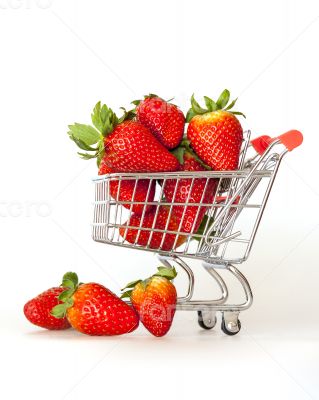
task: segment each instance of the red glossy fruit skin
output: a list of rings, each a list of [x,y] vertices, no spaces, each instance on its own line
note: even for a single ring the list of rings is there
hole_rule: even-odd
[[[169,330],[172,324],[176,308],[177,296],[175,287],[168,279],[161,277],[152,277],[146,287],[142,283],[138,283],[133,290],[131,297],[132,305],[137,311],[143,324],[154,336],[159,337],[164,336]]]
[[[74,328],[82,333],[94,336],[107,335],[105,336],[119,335],[132,332],[138,327],[139,319],[134,309],[128,305],[109,290],[100,284],[94,283],[87,283],[79,286],[73,296],[74,305],[67,310],[67,317],[69,321]]]
[[[149,97],[139,103],[136,109],[137,119],[145,126],[150,129],[153,135],[166,147],[170,149],[177,147],[181,141],[183,136],[185,123],[185,118],[183,113],[178,107],[163,100],[157,97]]]
[[[51,311],[54,306],[62,303],[58,300],[58,296],[66,289],[61,287],[53,287],[44,292],[40,294],[36,297],[26,303],[24,307],[24,313],[27,319],[33,324],[40,327],[51,330],[61,330],[70,328],[70,325],[67,319],[65,318],[58,319],[51,315]]]
[[[148,128],[138,122],[129,120],[119,124],[110,135],[105,138],[104,142],[105,146],[106,160],[107,165],[114,171],[119,172],[164,172],[177,171],[179,168],[179,162],[154,136]]]
[[[139,179],[135,191],[136,180],[132,179],[130,180],[109,180],[109,188],[111,197],[117,201],[136,202],[153,202],[155,194],[156,182],[145,179]],[[150,211],[153,205],[133,204],[132,211],[138,215],[142,215],[144,208],[146,213]],[[111,168],[109,168],[106,162],[106,156],[104,156],[100,162],[98,174],[101,175],[108,174],[113,172]],[[131,209],[131,204],[122,204],[126,209]],[[151,186],[149,189],[149,184]]]
[[[192,148],[202,160],[214,170],[220,171],[227,170],[236,170],[238,166],[240,151],[243,139],[243,130],[236,116],[224,110],[219,110],[201,115],[197,115],[192,118],[187,129],[187,136],[191,143]]]
[[[151,236],[149,247],[153,249],[160,249],[166,251],[176,248],[183,244],[188,237],[185,235],[178,235],[175,245],[176,234],[172,233],[155,232],[145,231],[138,229],[121,227],[119,230],[122,237],[131,244],[135,243],[141,246],[146,246]],[[153,228],[154,220],[155,220],[154,229],[162,230],[166,229],[170,231],[177,231],[179,226],[179,221],[175,216],[171,214],[169,219],[169,207],[165,206],[159,206],[158,213],[156,213],[156,206],[148,214],[144,215],[143,219],[138,215],[133,214],[126,225],[146,228]],[[167,226],[168,217],[169,222]],[[140,233],[138,237],[138,232]]]
[[[218,183],[217,179],[195,178],[192,185],[192,178],[186,178],[184,179],[180,179],[178,183],[175,179],[167,180],[163,189],[165,197],[168,201],[176,203],[195,203],[212,204]],[[180,231],[188,233],[196,233],[200,225],[209,206],[183,206],[173,206],[173,212],[179,221],[182,221]],[[187,153],[184,153],[184,163],[182,169],[185,171],[204,171],[205,169],[196,159]]]

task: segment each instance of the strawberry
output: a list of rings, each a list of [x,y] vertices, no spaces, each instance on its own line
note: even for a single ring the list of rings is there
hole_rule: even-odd
[[[117,172],[161,172],[174,171],[178,170],[179,166],[178,160],[156,139],[149,129],[139,122],[131,120],[136,114],[124,111],[123,117],[118,118],[114,112],[104,104],[101,108],[100,102],[95,105],[92,115],[92,122],[95,127],[76,123],[69,126],[69,137],[82,149],[91,153],[78,153],[82,158],[87,159],[97,157],[99,164],[105,153],[105,162],[108,167]]]
[[[105,138],[105,151],[107,155],[108,165],[119,172],[168,172],[178,170],[179,166],[178,160],[154,137],[148,128],[138,122],[132,121],[126,121],[116,126],[113,132]]]
[[[198,203],[209,204],[205,206],[187,206],[183,205],[179,206],[173,206],[173,213],[181,223],[180,227],[180,231],[188,233],[196,233],[203,219],[208,207],[213,201],[218,182],[216,179],[198,178],[183,178],[178,181],[173,179],[167,180],[163,189],[166,200],[176,203]],[[203,164],[193,152],[182,147],[177,149],[183,171],[205,171],[206,169]]]
[[[175,269],[159,267],[157,273],[145,280],[140,280],[129,283],[123,290],[130,289],[122,294],[122,298],[129,297],[133,306],[139,315],[141,321],[147,330],[155,336],[158,337],[164,336],[169,330],[172,324],[176,308],[177,296],[175,286],[169,281],[175,278],[177,274]]]
[[[147,214],[143,218],[139,215],[133,214],[127,223],[119,229],[120,235],[127,241],[132,244],[137,244],[143,246],[149,245],[150,248],[160,250],[169,251],[180,246],[187,239],[186,235],[177,235],[173,233],[160,232],[164,230],[173,231],[177,231],[179,226],[179,221],[173,214],[169,215],[170,213],[169,207],[165,206],[158,206],[160,207],[155,207]],[[139,228],[149,229],[147,230],[137,229]],[[152,228],[159,231],[151,231]],[[136,229],[131,227],[137,227]]]
[[[131,209],[131,202],[153,202],[155,194],[156,180],[152,181],[145,179],[139,179],[137,183],[135,179],[118,180],[110,179],[109,184],[110,196],[119,202],[130,202],[122,205],[127,209]],[[132,211],[138,215],[142,215],[144,208],[146,213],[152,209],[152,205],[136,204],[132,204]],[[107,155],[104,155],[100,163],[99,168],[99,175],[109,174],[113,172],[111,168],[109,168],[106,162]]]
[[[72,272],[64,274],[62,286],[68,289],[58,297],[63,303],[56,306],[52,309],[52,314],[57,318],[63,318],[67,316],[69,322],[75,329],[82,333],[90,335],[118,335],[128,333],[134,331],[138,326],[139,322],[138,317],[134,309],[133,309],[114,294],[110,290],[99,284],[95,283],[79,284],[77,275]]]
[[[205,102],[208,109],[203,109],[196,101],[193,94],[191,101],[192,108],[187,112],[187,122],[189,122],[187,134],[191,146],[200,158],[214,170],[237,170],[241,146],[243,139],[243,130],[240,123],[235,115],[245,115],[235,111],[230,111],[235,104],[237,99],[233,101],[227,106],[230,96],[229,90],[225,89],[216,102],[205,96]]]
[[[26,303],[24,307],[24,313],[26,317],[31,323],[40,327],[45,328],[51,330],[61,330],[70,328],[70,325],[66,318],[58,319],[51,315],[50,310],[55,306],[61,303],[58,298],[60,294],[64,292],[67,289],[60,287],[53,287],[40,294],[36,297]]]
[[[151,94],[149,96],[145,96],[144,100],[139,101],[139,100],[133,102],[133,104],[137,105],[136,110],[137,120],[149,129],[158,140],[167,148],[172,149],[178,146],[182,139],[184,131],[185,119],[184,115],[180,109],[175,105],[164,100],[155,95]]]

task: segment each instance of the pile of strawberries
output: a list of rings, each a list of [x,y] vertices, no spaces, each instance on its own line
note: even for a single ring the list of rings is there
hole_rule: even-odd
[[[100,175],[115,173],[142,173],[215,170],[215,171],[232,170],[237,169],[243,136],[243,130],[236,116],[244,114],[232,110],[237,99],[230,102],[230,93],[226,88],[215,103],[210,97],[204,97],[206,108],[201,107],[192,95],[191,106],[186,115],[175,105],[153,94],[148,95],[142,100],[133,101],[135,108],[129,111],[123,110],[123,115],[119,118],[108,106],[97,103],[91,116],[93,126],[75,123],[69,126],[69,136],[84,152],[77,153],[84,159],[96,158]],[[180,180],[170,179],[156,181],[149,179],[131,179],[119,180],[113,179],[109,181],[109,193],[114,199],[132,212],[127,223],[120,228],[120,234],[127,242],[143,246],[147,245],[153,249],[168,251],[176,248],[185,242],[188,237],[198,231],[203,220],[208,206],[212,203],[218,184],[216,179],[202,178],[185,178]],[[162,186],[161,191],[162,195],[158,202],[154,201],[157,183]],[[175,202],[171,212],[168,206],[159,204],[165,200],[166,203]],[[184,134],[185,122],[189,123]]]
[[[93,126],[75,123],[69,127],[69,137],[83,150],[78,154],[85,159],[96,158],[100,175],[115,173],[142,173],[215,170],[233,170],[237,168],[244,131],[235,115],[244,115],[232,110],[236,100],[229,103],[230,93],[225,89],[215,103],[210,97],[204,97],[206,108],[202,108],[192,95],[191,106],[186,115],[175,105],[151,94],[140,101],[133,101],[135,108],[127,112],[124,108],[120,119],[108,106],[97,103],[91,116]],[[64,275],[61,286],[49,289],[28,302],[24,308],[25,315],[29,321],[38,326],[52,330],[72,328],[89,335],[118,335],[134,331],[141,321],[154,336],[164,336],[171,327],[176,307],[177,298],[176,289],[171,281],[176,277],[175,269],[159,267],[157,272],[148,279],[131,282],[123,291],[122,297],[128,297],[131,302],[127,303],[101,284],[95,283],[79,283],[77,275],[71,271]],[[208,206],[212,203],[217,187],[217,180],[203,176],[192,180],[188,175],[179,180],[172,178],[157,181],[153,179],[136,179],[134,175],[132,179],[119,180],[113,179],[109,181],[109,193],[115,200],[131,211],[129,222],[120,228],[120,233],[126,241],[143,246],[169,251],[178,247],[192,234],[199,230]],[[156,185],[161,185],[161,200],[155,201]],[[165,203],[174,203],[171,210],[159,202],[165,199]],[[184,135],[186,121],[188,125]]]
[[[145,280],[139,280],[129,283],[123,290],[122,298],[127,298],[131,299],[131,306],[102,285],[97,283],[79,283],[77,273],[69,272],[64,275],[61,286],[49,289],[27,302],[24,307],[24,314],[31,323],[40,327],[51,330],[63,330],[71,327],[84,334],[96,336],[108,336],[119,335],[133,332],[138,326],[140,320],[148,331],[158,337],[165,335],[171,327],[176,308],[177,296],[175,287],[171,281],[177,274],[174,268],[159,267],[157,273]]]

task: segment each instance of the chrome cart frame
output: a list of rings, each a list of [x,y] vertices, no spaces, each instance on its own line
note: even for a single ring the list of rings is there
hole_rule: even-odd
[[[188,289],[186,295],[178,298],[177,309],[197,311],[199,325],[205,329],[212,329],[216,323],[216,311],[222,312],[222,330],[229,335],[234,335],[240,331],[239,313],[249,308],[253,301],[252,291],[247,280],[234,264],[240,264],[248,258],[272,187],[280,164],[284,156],[302,143],[302,134],[298,131],[293,130],[273,139],[266,135],[250,141],[250,131],[245,132],[240,158],[239,169],[235,171],[212,171],[157,173],[115,173],[94,178],[95,190],[93,233],[93,239],[99,242],[158,253],[161,263],[168,267],[176,266],[184,270],[188,278]],[[204,268],[217,284],[221,292],[220,298],[212,300],[194,300],[193,296],[195,281],[193,271],[184,259],[200,259]],[[228,286],[217,270],[224,269],[238,280],[244,292],[245,301],[238,304],[228,304]],[[196,223],[188,230],[183,229],[182,222],[184,217],[191,208],[198,218],[204,211],[206,218],[201,230],[194,231]],[[120,192],[123,181],[134,181],[133,201],[124,201],[120,199]],[[148,192],[145,201],[135,201],[137,184],[142,180],[148,183]],[[169,221],[174,212],[175,207],[183,207],[183,212],[177,229],[169,229]],[[165,206],[169,211],[166,226],[157,228],[155,222],[161,206]],[[189,184],[188,198],[182,203],[177,201],[176,193],[181,182]],[[194,186],[198,181],[205,182],[201,202],[195,202],[191,195]],[[133,208],[141,204],[140,225],[129,226],[128,222],[133,214]],[[146,227],[142,226],[149,207],[153,207],[155,215],[153,225]],[[175,182],[175,189],[172,201],[165,199],[165,186]],[[207,191],[211,189],[211,180],[216,181],[215,190],[209,201],[205,202]],[[155,181],[160,182],[154,199],[148,198]],[[168,251],[163,244],[167,238],[174,239],[174,243]],[[117,194],[112,197],[110,188],[115,182],[117,186]],[[133,229],[136,233],[133,241],[127,241],[128,235]],[[155,246],[153,239],[156,237],[160,239]],[[141,235],[147,236],[141,245]]]

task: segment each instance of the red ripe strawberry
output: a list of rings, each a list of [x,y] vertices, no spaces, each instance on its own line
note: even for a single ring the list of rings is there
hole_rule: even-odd
[[[125,225],[130,226],[128,229],[124,226],[119,229],[120,234],[124,239],[130,243],[145,246],[149,243],[149,248],[154,249],[168,251],[181,245],[187,239],[186,235],[179,235],[176,240],[177,235],[173,233],[165,233],[156,231],[152,232],[149,230],[142,230],[138,228],[156,229],[161,231],[165,230],[172,231],[177,231],[179,226],[179,221],[172,213],[169,217],[169,207],[165,206],[158,206],[158,211],[155,206],[148,214],[145,214],[143,220],[141,216],[133,214]],[[136,227],[138,229],[130,228],[132,227]]]
[[[70,325],[66,318],[58,319],[51,315],[51,309],[55,306],[61,303],[58,298],[60,294],[67,289],[60,287],[54,287],[42,293],[36,297],[26,303],[24,307],[24,313],[26,317],[31,323],[40,327],[45,328],[51,330],[61,330],[70,328]]]
[[[173,179],[167,180],[163,189],[166,200],[176,203],[193,203],[212,204],[218,183],[217,179],[197,178],[183,178],[178,181]],[[203,219],[209,205],[203,206],[188,206],[182,205],[180,206],[173,206],[173,213],[181,223],[180,227],[180,231],[188,233],[196,233]],[[178,149],[183,171],[205,171],[206,169],[195,154],[182,148]]]
[[[201,108],[192,95],[191,102],[192,108],[188,111],[187,118],[189,125],[187,131],[187,136],[192,147],[200,158],[214,170],[235,170],[238,166],[240,151],[243,139],[243,130],[238,120],[235,115],[244,115],[235,111],[229,111],[234,105],[237,99],[233,101],[227,106],[230,96],[229,90],[224,90],[220,96],[216,103],[211,99],[205,96],[206,109]]]
[[[138,326],[139,322],[137,314],[131,307],[102,285],[96,283],[78,284],[78,276],[74,273],[70,272],[64,275],[62,285],[68,289],[59,297],[64,302],[52,309],[52,313],[56,318],[67,317],[70,323],[75,329],[84,334],[100,336],[103,335],[120,335],[134,331]]]
[[[136,183],[136,179],[124,180],[115,180],[111,179],[109,182],[109,188],[111,197],[120,202],[151,202],[154,200],[156,183],[155,180],[151,182],[146,179],[141,179]],[[113,172],[111,168],[109,168],[106,162],[107,155],[104,155],[100,163],[99,168],[99,175],[109,174]],[[146,213],[150,211],[153,205],[133,204],[132,209],[133,212],[139,215],[143,213],[144,207]],[[131,209],[131,204],[122,204],[126,209]]]
[[[68,133],[70,137],[80,148],[93,153],[78,153],[81,157],[87,159],[97,157],[99,163],[105,152],[105,162],[108,167],[117,172],[165,172],[178,170],[179,166],[178,160],[156,139],[149,129],[140,123],[130,120],[136,115],[132,112],[124,112],[123,116],[119,119],[113,111],[105,105],[101,106],[100,101],[95,107],[92,114],[92,121],[95,127],[87,125],[79,124],[70,125]]]
[[[154,136],[166,147],[170,149],[177,147],[181,141],[184,133],[185,117],[181,110],[176,106],[162,99],[155,95],[145,96],[144,100],[132,102],[137,105],[136,110],[137,120],[150,129]]]
[[[158,272],[151,277],[143,281],[139,280],[128,284],[125,289],[131,289],[123,293],[122,297],[130,297],[133,306],[138,313],[141,321],[145,327],[147,329],[155,336],[160,337],[165,335],[169,330],[172,324],[176,308],[177,296],[175,286],[169,281],[175,278],[177,274],[175,269],[171,269],[163,267],[159,267]]]
[[[178,170],[179,166],[178,160],[154,137],[148,128],[138,122],[132,121],[126,121],[116,126],[113,132],[105,138],[105,152],[107,155],[107,162],[110,167],[119,172],[168,172]]]

